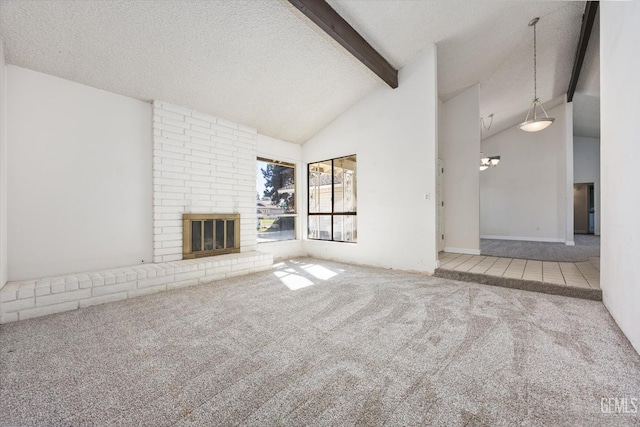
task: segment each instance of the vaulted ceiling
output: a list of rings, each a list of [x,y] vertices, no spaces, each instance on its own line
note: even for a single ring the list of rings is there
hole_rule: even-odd
[[[599,33],[599,11],[596,16],[593,28],[585,56],[584,63],[578,82],[573,100],[574,110],[574,136],[596,137],[600,138],[600,55],[599,44],[600,40]]]
[[[568,88],[581,26],[585,2],[521,1],[481,1],[471,2],[464,0],[440,1],[355,1],[329,0],[330,4],[380,52],[394,65],[401,68],[430,44],[436,42],[438,50],[438,86],[440,99],[446,101],[470,86],[480,84],[481,116],[495,115],[490,131],[482,133],[484,138],[523,121],[533,95],[533,30],[527,24],[535,17],[541,17],[537,27],[538,97],[549,108],[561,103]]]
[[[0,0],[0,38],[5,42],[6,62],[142,100],[161,99],[252,126],[264,134],[298,143],[304,142],[364,96],[384,83],[285,0],[259,1],[133,1],[125,0],[85,1],[32,1]],[[438,95],[445,101],[473,84],[481,84],[481,115],[496,114],[491,134],[521,121],[533,93],[532,30],[526,25],[534,16],[542,17],[538,26],[538,83],[540,99],[548,105],[559,103],[567,89],[579,34],[584,2],[518,1],[359,1],[329,0],[330,5],[394,66],[401,68],[432,44],[438,44]]]

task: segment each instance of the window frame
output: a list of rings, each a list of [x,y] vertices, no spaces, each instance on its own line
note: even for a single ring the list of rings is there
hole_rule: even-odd
[[[257,241],[257,245],[270,244],[279,244],[296,241],[300,240],[298,234],[299,221],[298,220],[299,213],[298,206],[298,187],[297,164],[289,161],[281,160],[260,156],[256,156],[256,162],[263,162],[289,167],[293,169],[294,199],[295,200],[294,207],[294,213],[282,214],[278,214],[276,218],[285,217],[289,217],[294,218],[294,239],[278,240],[262,242]],[[257,233],[257,238],[259,237],[259,233]],[[258,219],[260,219],[257,213]]]
[[[357,244],[357,241],[334,240],[334,216],[353,216],[357,218],[357,210],[352,212],[335,212],[335,172],[335,161],[345,158],[352,157],[356,157],[356,166],[357,164],[357,154],[351,154],[324,160],[315,161],[307,164],[307,224],[306,239],[315,241],[336,242],[340,243]],[[310,202],[311,196],[309,191],[311,183],[310,175],[311,173],[310,168],[312,164],[323,163],[331,162],[331,212],[310,212]],[[312,216],[324,216],[330,218],[331,228],[330,239],[313,238],[309,236],[309,218]],[[357,182],[356,184],[356,207],[357,205]]]

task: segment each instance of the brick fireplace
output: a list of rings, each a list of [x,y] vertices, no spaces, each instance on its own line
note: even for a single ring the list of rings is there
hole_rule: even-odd
[[[256,130],[218,118],[155,100],[153,106],[153,186],[153,216],[154,262],[174,261],[193,257],[189,251],[185,252],[186,239],[183,233],[184,215],[208,215],[212,214],[237,215],[239,240],[234,247],[236,253],[256,250],[257,241],[255,200]],[[225,241],[222,253],[228,248]]]

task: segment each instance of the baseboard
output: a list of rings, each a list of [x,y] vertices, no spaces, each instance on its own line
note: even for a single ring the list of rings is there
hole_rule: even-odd
[[[565,245],[570,246],[575,246],[575,241],[565,241]]]
[[[561,243],[565,243],[565,240],[560,238],[531,237],[513,236],[488,235],[487,235],[481,235],[480,238],[483,239],[506,240],[529,241],[542,242]]]
[[[459,248],[445,247],[443,252],[452,253],[465,254],[476,255],[480,255],[480,249]]]

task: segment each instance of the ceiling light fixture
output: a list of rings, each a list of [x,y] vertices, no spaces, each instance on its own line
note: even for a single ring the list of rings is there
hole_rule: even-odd
[[[483,171],[489,168],[489,167],[493,167],[497,166],[500,161],[500,156],[483,156],[483,153],[481,153],[480,166],[478,170]]]
[[[536,132],[545,129],[553,123],[555,119],[553,118],[549,118],[540,101],[537,96],[537,56],[536,33],[536,25],[540,19],[537,17],[530,21],[528,25],[533,27],[534,33],[534,97],[527,114],[525,121],[518,125],[520,129],[527,132]],[[536,109],[537,109],[538,105],[544,114],[544,117],[538,117]]]
[[[491,127],[493,120],[494,114],[492,113],[488,115],[488,117],[490,120],[488,125],[486,125],[483,117],[480,118],[481,123],[483,128],[487,131],[489,131]]]

